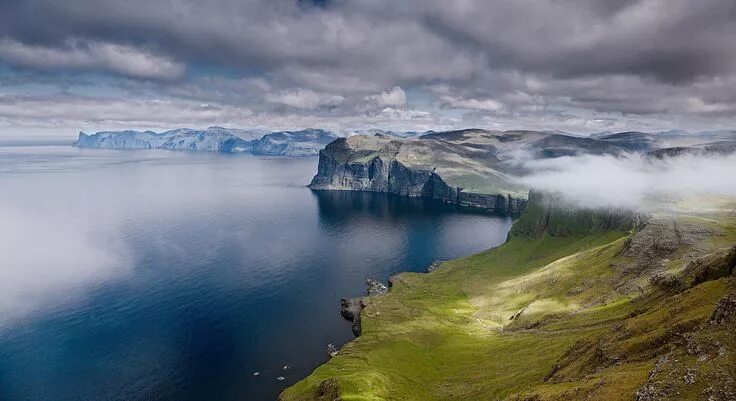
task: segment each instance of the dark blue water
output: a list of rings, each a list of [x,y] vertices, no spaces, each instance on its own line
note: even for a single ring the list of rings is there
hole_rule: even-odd
[[[166,152],[123,152],[82,150],[66,147],[0,147],[0,400],[181,400],[272,400],[284,388],[302,378],[327,359],[326,344],[352,340],[351,326],[337,315],[340,297],[362,295],[366,276],[383,280],[396,271],[422,271],[434,260],[468,255],[503,242],[511,222],[506,218],[463,212],[436,202],[363,193],[315,193],[304,187],[316,169],[317,160]]]

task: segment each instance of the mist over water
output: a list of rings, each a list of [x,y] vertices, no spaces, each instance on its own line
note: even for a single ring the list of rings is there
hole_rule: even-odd
[[[0,146],[0,390],[1,400],[273,400],[280,390],[300,379],[327,359],[326,344],[352,340],[349,323],[342,321],[337,313],[340,297],[362,295],[366,276],[383,280],[396,271],[420,271],[433,261],[471,254],[503,242],[511,222],[506,218],[464,212],[431,201],[358,193],[314,193],[304,187],[316,169],[316,158],[262,158],[238,155],[146,151],[140,152],[86,150],[57,146]]]

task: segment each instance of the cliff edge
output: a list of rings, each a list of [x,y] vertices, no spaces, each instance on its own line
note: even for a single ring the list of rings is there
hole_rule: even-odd
[[[495,149],[469,147],[465,145],[431,138],[399,139],[377,135],[373,136],[357,136],[337,139],[320,152],[318,171],[309,186],[315,190],[344,190],[382,192],[403,196],[433,198],[448,203],[483,209],[506,214],[519,215],[526,204],[526,190],[512,181],[495,156]]]

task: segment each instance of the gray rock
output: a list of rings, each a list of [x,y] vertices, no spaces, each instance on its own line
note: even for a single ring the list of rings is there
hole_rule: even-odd
[[[388,291],[388,287],[382,283],[376,280],[369,278],[366,280],[367,290],[367,295],[372,296],[385,295]]]
[[[334,357],[338,355],[339,353],[339,349],[333,344],[331,343],[327,345],[327,352],[330,357]]]
[[[429,273],[438,270],[445,261],[439,260],[433,262],[427,267],[426,272]]]
[[[736,291],[727,295],[720,300],[719,301],[711,317],[711,322],[714,324],[722,324],[726,323],[730,321],[736,321]]]
[[[353,299],[343,298],[340,300],[341,306],[340,313],[343,318],[347,320],[352,322],[352,331],[356,337],[360,336],[362,331],[361,320],[361,312],[364,307],[364,305],[361,299]]]

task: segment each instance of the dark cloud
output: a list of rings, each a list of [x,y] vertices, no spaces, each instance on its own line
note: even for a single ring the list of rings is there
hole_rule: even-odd
[[[121,78],[115,87],[140,97],[187,102],[209,102],[259,113],[295,116],[352,117],[379,115],[387,107],[408,111],[445,112],[448,119],[459,118],[458,124],[496,123],[514,118],[521,123],[567,124],[571,121],[620,121],[629,125],[637,115],[641,126],[716,116],[719,124],[730,124],[728,114],[736,110],[734,92],[736,68],[736,3],[732,0],[546,0],[530,1],[478,0],[446,1],[270,0],[165,1],[139,0],[4,0],[0,17],[0,63],[22,72],[33,71],[52,77],[93,72]],[[423,110],[415,110],[411,91],[431,97],[421,100]]]
[[[685,0],[649,0],[614,2],[605,0],[519,1],[414,2],[400,4],[378,0],[369,7],[354,1],[338,1],[325,8],[325,1],[177,1],[45,0],[11,0],[4,8],[0,21],[0,35],[26,45],[65,47],[69,40],[88,40],[92,43],[107,42],[144,48],[189,63],[220,64],[241,68],[272,69],[287,63],[308,67],[353,68],[360,65],[381,71],[381,63],[395,68],[405,52],[418,63],[432,61],[443,66],[457,56],[486,61],[491,67],[567,76],[625,73],[651,76],[669,83],[733,71],[736,49],[729,45],[736,37],[736,3],[729,0],[705,0],[696,4]],[[424,80],[450,78],[430,68],[430,73],[406,77]],[[305,9],[304,3],[316,5]],[[414,65],[421,70],[428,66]]]

